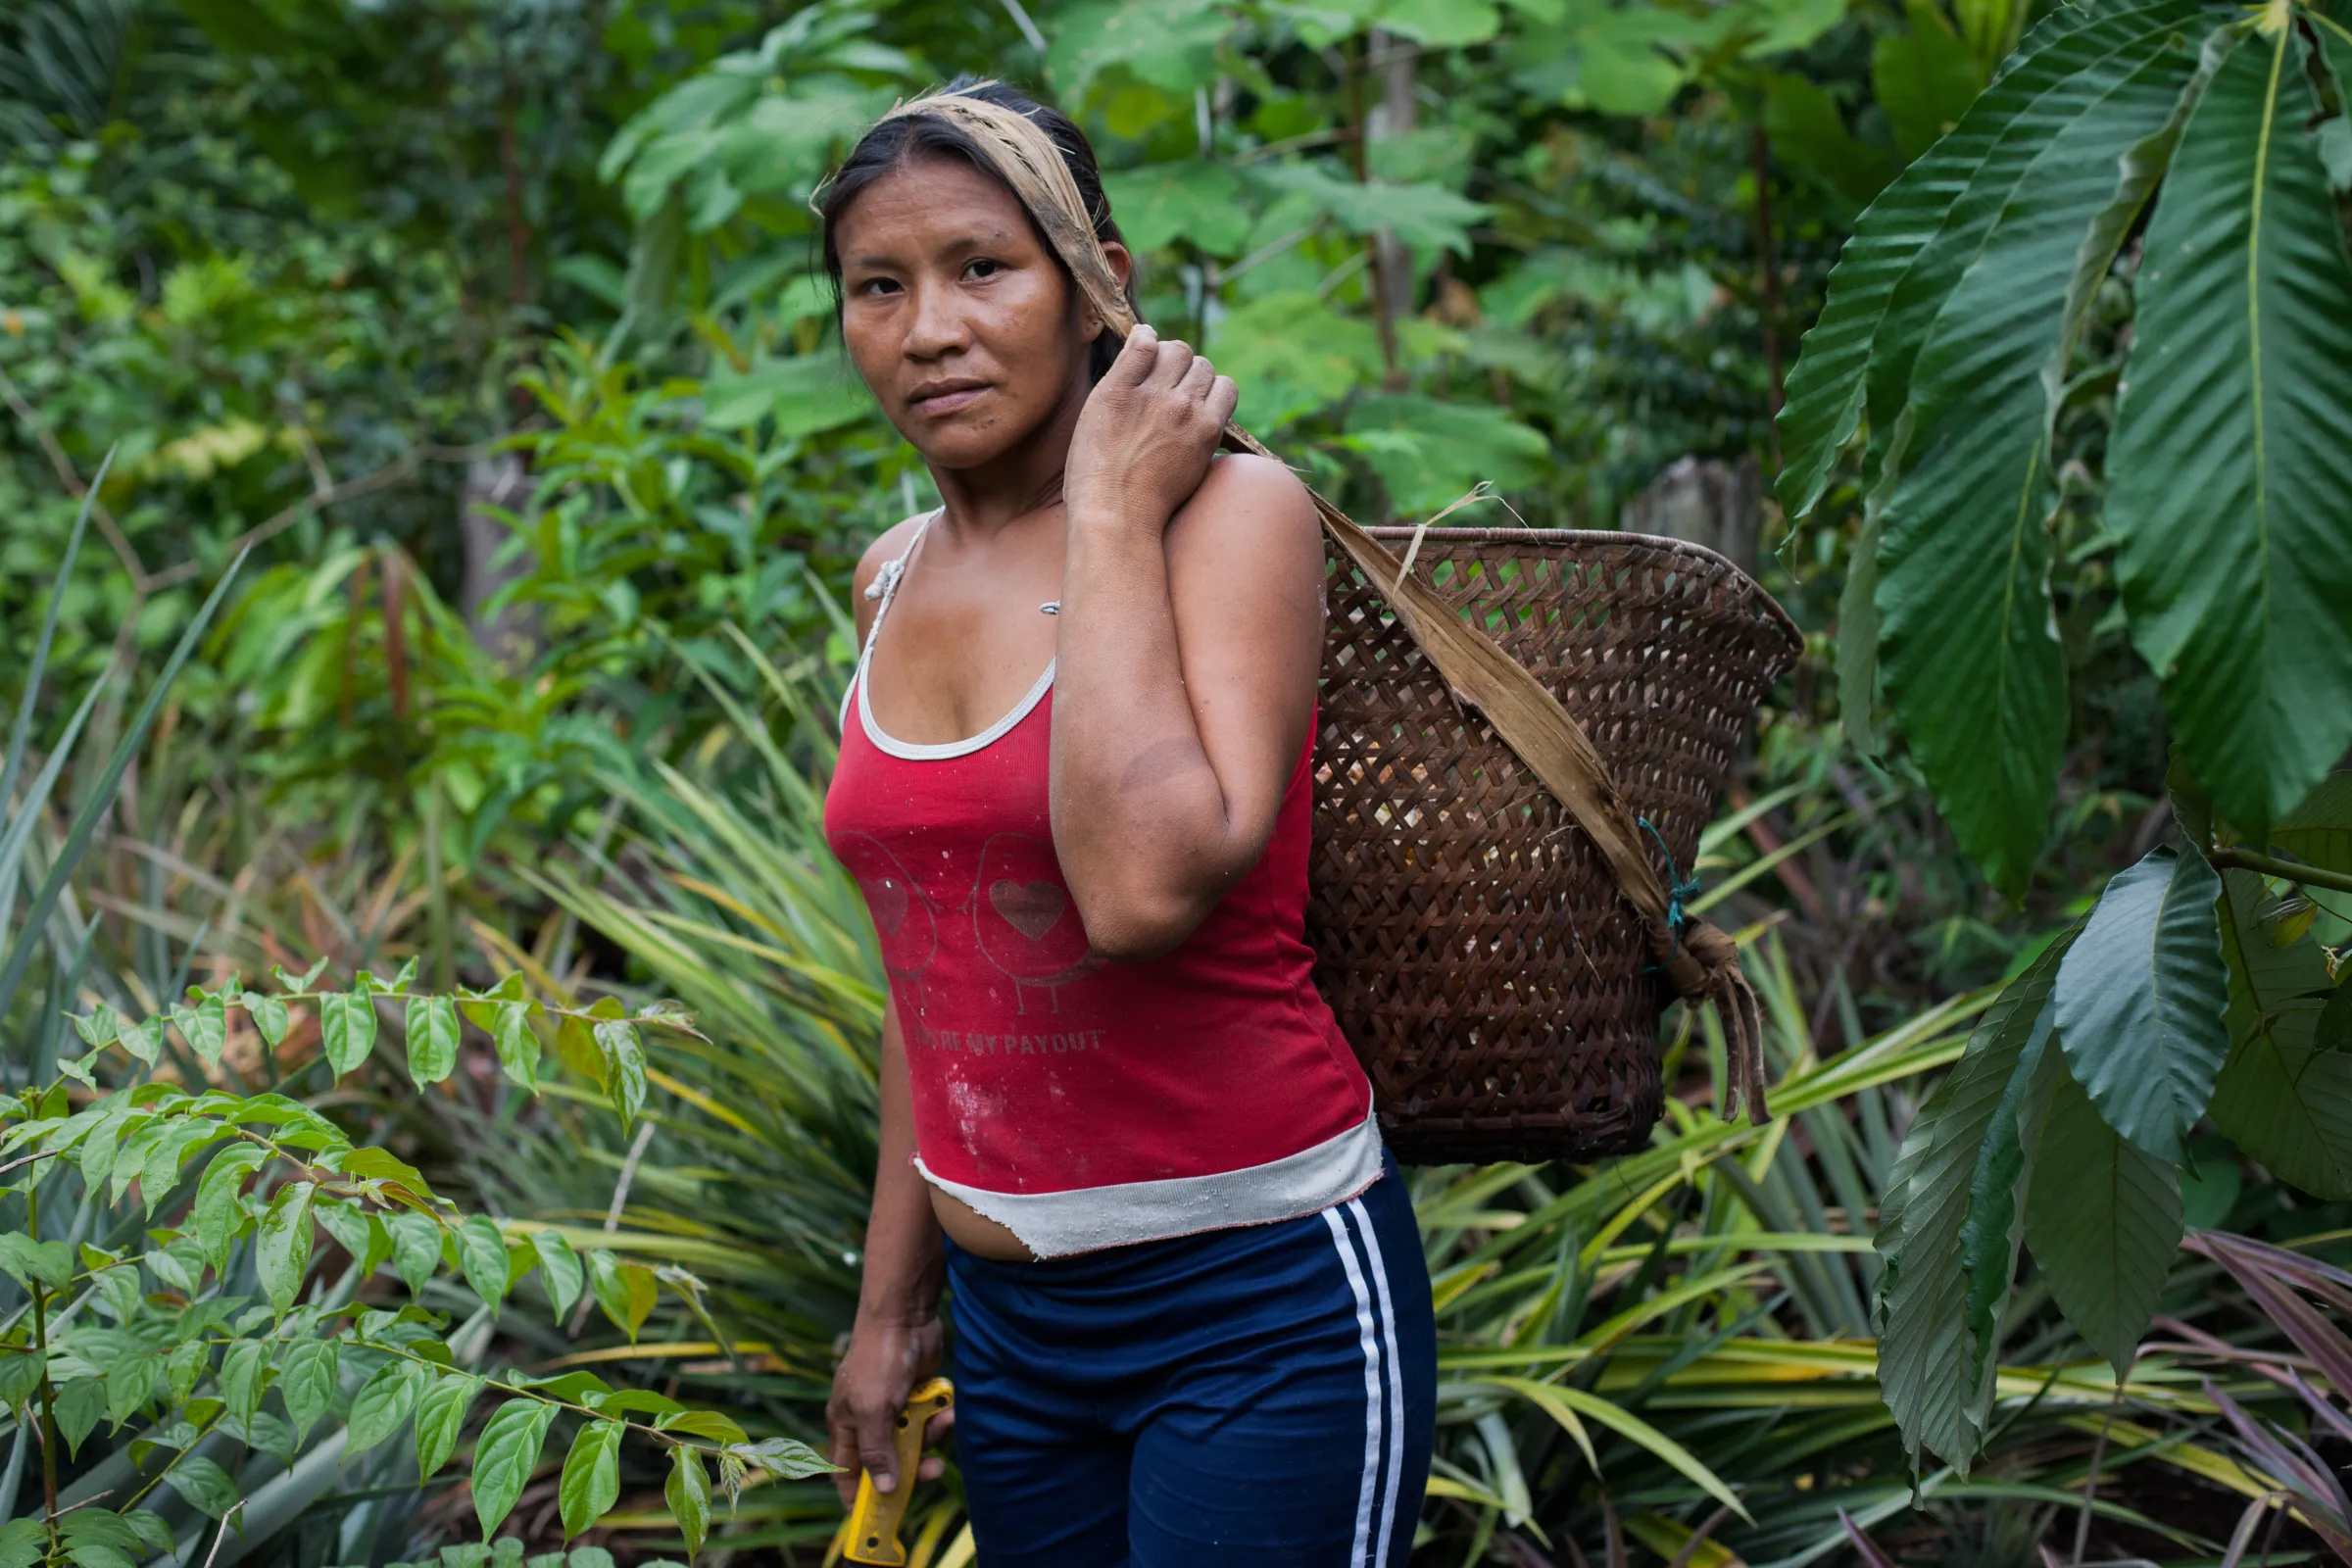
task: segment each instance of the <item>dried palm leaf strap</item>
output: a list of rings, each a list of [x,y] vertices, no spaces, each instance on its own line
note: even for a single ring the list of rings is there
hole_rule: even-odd
[[[1684,884],[1668,889],[1643,854],[1638,823],[1586,731],[1549,691],[1482,630],[1463,620],[1430,585],[1406,575],[1400,560],[1325,499],[1309,490],[1324,528],[1371,582],[1387,585],[1391,606],[1457,701],[1476,710],[1567,808],[1595,845],[1642,925],[1660,970],[1683,999],[1714,1004],[1727,1037],[1726,1117],[1744,1104],[1753,1123],[1768,1120],[1758,1000],[1740,968],[1735,942],[1719,928],[1683,910]],[[1075,278],[1091,314],[1122,336],[1137,323],[1133,307],[1106,260],[1074,178],[1046,131],[1019,113],[968,96],[967,92],[928,94],[901,104],[884,119],[928,115],[956,123],[969,132],[1038,223]],[[1269,450],[1237,425],[1227,424],[1223,446],[1271,458]]]

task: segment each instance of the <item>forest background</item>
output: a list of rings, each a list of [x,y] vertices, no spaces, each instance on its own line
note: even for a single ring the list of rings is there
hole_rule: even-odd
[[[1696,868],[1765,998],[1782,1120],[1764,1131],[1715,1117],[1712,1020],[1669,1017],[1671,1105],[1656,1150],[1599,1166],[1447,1168],[1414,1176],[1446,1336],[1440,1463],[1416,1562],[1802,1564],[1839,1553],[1989,1564],[2352,1551],[2352,1512],[2322,1457],[2348,1432],[2316,1308],[2342,1280],[2283,1260],[2342,1257],[2343,1183],[2280,1179],[2191,1110],[2156,1268],[2160,1339],[2136,1353],[2032,1255],[1987,1313],[1984,1430],[1953,1452],[1881,1398],[1876,1226],[1912,1118],[2006,981],[2027,985],[2112,877],[2176,837],[2166,688],[2132,638],[2103,499],[2137,249],[2126,244],[2049,418],[2045,582],[2058,698],[2036,739],[1974,747],[2028,779],[1956,827],[1936,801],[1986,798],[1879,698],[1874,452],[1782,451],[1790,369],[1860,215],[1959,122],[2040,17],[2025,0],[1330,0],[1317,4],[563,0],[26,0],[0,20],[0,695],[17,718],[0,796],[0,1056],[35,1116],[81,1106],[79,1044],[124,1046],[140,1082],[285,1097],[314,1138],[208,1212],[204,1138],[149,1138],[136,1204],[127,1153],[0,1195],[18,1234],[68,1252],[9,1254],[9,1346],[50,1289],[90,1301],[50,1389],[13,1380],[0,1515],[49,1520],[0,1553],[324,1565],[553,1549],[819,1561],[839,1511],[785,1439],[815,1440],[831,1357],[850,1317],[870,1162],[879,970],[864,911],[816,832],[856,555],[932,492],[841,361],[805,201],[857,127],[898,98],[963,71],[1043,90],[1096,138],[1152,321],[1201,344],[1245,389],[1240,417],[1362,520],[1419,520],[1486,482],[1469,521],[1600,529],[1703,513],[1807,631],[1807,655],[1772,697]],[[2260,884],[2259,941],[2335,980],[2352,899],[2281,874]],[[625,1414],[711,1440],[732,1509],[619,1444]],[[429,1339],[432,1366],[514,1394],[484,1425],[401,1382]],[[954,1479],[915,1503],[914,1558],[952,1565],[970,1554]],[[340,1160],[353,1188],[291,1260],[269,1226]],[[212,1315],[223,1360],[176,1355],[192,1302],[273,1300],[276,1328]],[[2342,97],[2320,86],[2309,133],[2337,201],[2352,175]],[[437,1188],[475,1215],[418,1243],[386,1215]],[[143,1498],[121,1539],[65,1532],[61,1508]],[[1812,469],[1800,527],[1771,498],[1787,460]],[[416,1315],[337,1333],[337,1312],[399,1299]],[[1954,681],[1997,685],[1998,664],[1954,644]],[[2233,1252],[2205,1230],[2295,1243],[2297,1253]],[[242,989],[279,967],[292,1006]]]

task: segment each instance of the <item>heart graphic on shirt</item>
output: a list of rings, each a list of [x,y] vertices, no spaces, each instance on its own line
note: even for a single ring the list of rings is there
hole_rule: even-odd
[[[908,893],[904,883],[895,877],[867,883],[865,890],[870,911],[877,926],[884,936],[896,936],[905,921],[908,906]]]
[[[988,891],[990,902],[996,912],[1033,943],[1041,941],[1058,920],[1067,905],[1067,893],[1058,883],[1045,880],[1022,883],[1008,878],[992,882]]]

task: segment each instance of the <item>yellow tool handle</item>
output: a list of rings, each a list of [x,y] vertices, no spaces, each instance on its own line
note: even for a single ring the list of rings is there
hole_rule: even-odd
[[[892,1438],[896,1463],[896,1484],[889,1494],[876,1491],[870,1472],[861,1472],[856,1498],[848,1519],[843,1558],[849,1562],[886,1568],[903,1568],[907,1556],[898,1538],[899,1526],[908,1504],[921,1456],[925,1430],[931,1418],[953,1406],[954,1386],[945,1378],[934,1378],[914,1391],[898,1418]]]

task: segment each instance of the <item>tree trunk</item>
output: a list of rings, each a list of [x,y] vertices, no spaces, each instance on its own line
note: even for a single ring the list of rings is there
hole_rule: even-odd
[[[1751,576],[1755,570],[1762,499],[1761,468],[1755,454],[1749,453],[1732,461],[1682,458],[1624,507],[1619,523],[1625,531],[1660,535],[1700,545],[1718,552]]]

